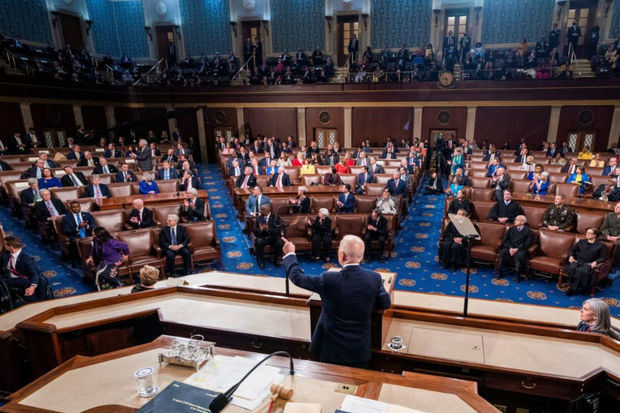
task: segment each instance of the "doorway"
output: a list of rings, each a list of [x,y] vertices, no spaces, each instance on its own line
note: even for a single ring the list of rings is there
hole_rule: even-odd
[[[596,13],[596,9],[598,5],[598,0],[585,0],[581,1],[570,1],[570,8],[568,12],[566,26],[567,30],[572,26],[572,22],[576,21],[581,31],[581,35],[578,42],[578,45],[575,51],[577,57],[583,57],[587,55],[587,44],[586,40],[594,24]],[[566,32],[564,36],[568,35]]]
[[[63,13],[55,13],[59,20],[63,39],[63,47],[70,43],[72,50],[81,51],[84,49],[84,42],[81,23],[81,18],[71,15]]]
[[[247,38],[251,39],[251,43],[255,52],[256,62],[252,61],[249,66],[253,68],[255,64],[261,66],[262,62],[262,55],[264,52],[261,47],[259,51],[257,48],[257,44],[260,39],[262,46],[262,41],[260,32],[261,22],[257,20],[255,21],[241,21],[242,44],[243,60],[240,64],[241,65],[245,63],[245,61],[252,55],[248,55],[246,48]]]
[[[336,128],[315,128],[314,139],[316,141],[319,148],[326,148],[329,144],[333,144],[338,142],[338,136]]]
[[[348,49],[350,41],[355,36],[358,43],[358,56],[354,56],[355,63],[359,57],[359,48],[361,47],[359,41],[359,28],[358,15],[345,15],[337,17],[338,34],[337,49],[337,65],[341,67],[345,65],[349,58],[349,53]]]
[[[468,16],[469,12],[468,9],[447,9],[445,12],[445,20],[443,38],[445,39],[450,31],[452,32],[456,39],[456,44],[453,46],[457,47],[458,43],[465,33],[467,33],[468,27]],[[443,45],[444,48],[447,45]]]
[[[174,31],[176,27],[170,25],[155,26],[156,32],[158,56],[158,60],[164,58],[166,61],[169,67],[177,63],[177,50]]]
[[[580,152],[585,146],[589,146],[591,151],[594,152],[594,147],[597,135],[597,130],[573,130],[568,132],[568,138],[567,136],[568,145],[572,148],[574,152]]]
[[[437,138],[441,135],[444,142],[448,141],[449,140],[455,140],[457,132],[457,130],[453,129],[431,129],[430,132],[430,141],[434,146],[434,142],[435,144]]]

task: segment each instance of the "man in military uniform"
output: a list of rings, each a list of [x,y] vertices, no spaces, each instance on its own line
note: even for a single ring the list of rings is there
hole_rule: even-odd
[[[620,262],[620,202],[614,206],[614,212],[610,212],[605,216],[604,221],[601,227],[601,232],[602,236],[606,239],[610,241],[614,241],[616,244],[614,260],[614,268],[617,268]]]
[[[574,223],[575,214],[572,208],[565,204],[565,195],[555,195],[554,204],[547,207],[543,216],[543,227],[553,231],[564,231]]]

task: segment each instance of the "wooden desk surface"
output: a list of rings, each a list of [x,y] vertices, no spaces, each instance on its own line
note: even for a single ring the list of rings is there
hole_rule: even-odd
[[[614,211],[615,202],[606,202],[589,198],[567,198],[565,202],[568,205],[579,211],[589,212],[593,212],[595,211],[603,213]],[[525,205],[537,206],[544,208],[554,203],[554,195],[537,195],[521,193],[513,193],[512,199],[514,200],[523,206]]]
[[[344,190],[344,186],[334,186],[336,187],[319,185],[317,186],[307,186],[309,196],[316,195],[338,194]],[[295,196],[298,190],[298,186],[288,186],[281,189],[273,187],[267,187],[263,188],[263,194],[269,196],[278,196],[282,195]],[[241,197],[248,197],[252,193],[251,189],[241,188],[235,188],[235,195]]]
[[[150,365],[156,371],[155,380],[161,389],[174,380],[183,381],[193,374],[193,369],[168,365],[158,365],[157,353],[170,345],[173,337],[161,336],[152,343],[94,357],[76,357],[12,395],[11,402],[0,408],[1,412],[37,412],[46,411],[79,412],[100,406],[113,405],[130,407],[119,411],[131,411],[142,406],[149,400],[138,397],[133,373],[140,368]],[[282,383],[294,387],[292,401],[321,403],[323,412],[330,412],[340,407],[345,394],[333,391],[338,383],[357,385],[355,394],[359,396],[430,413],[459,412],[498,412],[495,408],[478,395],[476,384],[472,382],[407,372],[404,376],[343,367],[302,360],[295,360],[295,376],[288,376],[288,359],[278,357],[270,359],[266,364],[281,368],[285,378]],[[262,358],[262,354],[239,351],[215,347],[216,355],[241,356],[256,361]],[[224,412],[248,412],[230,404]],[[282,412],[282,405],[277,403],[275,411]]]
[[[141,194],[122,197],[105,198],[97,201],[97,204],[101,210],[111,210],[130,207],[134,199],[139,198],[143,200],[145,204],[154,204],[175,201],[181,201],[188,196],[188,192],[169,192],[165,193],[151,194],[145,195]],[[206,201],[208,197],[207,190],[198,190],[198,197]]]

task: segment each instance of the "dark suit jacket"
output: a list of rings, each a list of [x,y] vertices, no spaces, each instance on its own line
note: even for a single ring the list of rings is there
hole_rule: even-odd
[[[380,215],[377,224],[376,221],[372,219],[372,215],[370,215],[367,220],[367,224],[375,226],[377,229],[376,231],[368,230],[369,229],[365,230],[369,233],[374,233],[380,236],[386,236],[387,232],[387,220],[384,216]]]
[[[495,203],[488,215],[488,219],[496,221],[502,217],[508,217],[508,222],[513,223],[517,215],[523,215],[524,213],[520,205],[513,201],[512,200],[508,206],[505,205],[503,198],[501,201]]]
[[[79,236],[79,229],[76,221],[74,217],[73,213],[69,212],[63,216],[61,223],[63,234],[72,238]],[[94,217],[88,212],[80,212],[83,222],[86,222],[88,225],[85,229],[86,236],[91,236],[95,223]]]
[[[82,197],[86,198],[91,197],[95,197],[95,193],[94,186],[90,184],[84,188],[84,192]],[[107,185],[100,183],[99,186],[101,193],[102,197],[111,197],[111,194]]]
[[[321,224],[319,217],[317,216],[313,222],[311,227],[313,235],[319,235],[322,237],[327,235],[331,235],[331,219],[328,217],[324,217]],[[308,199],[310,198],[305,198]]]
[[[400,179],[394,180],[392,177],[387,183],[386,187],[387,187],[390,192],[391,196],[401,196],[406,195],[407,191],[407,186],[405,182]]]
[[[118,158],[122,157],[122,153],[121,151],[117,149],[113,151],[106,149],[104,153],[104,157],[107,158]]]
[[[265,238],[280,237],[283,226],[279,216],[275,215],[272,212],[267,219],[262,214],[257,217],[255,222],[254,233],[257,238]],[[265,230],[261,230],[258,225],[265,225],[265,224],[269,227]]]
[[[371,359],[371,317],[375,309],[383,310],[389,308],[391,304],[390,298],[383,287],[382,280],[379,274],[373,271],[365,269],[358,265],[352,265],[340,270],[330,270],[325,272],[318,277],[304,274],[298,263],[295,255],[288,255],[283,259],[287,275],[294,284],[300,287],[319,294],[322,301],[322,310],[312,338],[311,350],[317,354],[320,361],[334,363],[365,363]]]
[[[44,201],[40,202],[36,202],[34,208],[34,215],[38,221],[47,221],[47,219],[51,217],[51,215]],[[57,199],[50,199],[53,205],[59,215],[63,215],[67,212],[63,203],[63,202]]]
[[[22,250],[14,263],[15,270],[21,275],[29,280],[31,284],[35,284],[37,285],[41,282],[40,279],[41,276],[35,262],[34,258]],[[10,259],[10,253],[7,249],[2,252],[0,263],[0,270],[4,277],[10,278],[11,276],[7,267]]]
[[[28,205],[34,203],[34,194],[32,193],[32,189],[29,187],[20,191],[20,196],[21,204],[24,205]]]
[[[3,161],[0,161],[0,168],[2,171],[6,171],[14,169],[10,166],[10,165]]]
[[[153,169],[152,162],[152,156],[151,149],[147,146],[145,146],[142,151],[138,153],[136,158],[138,162],[138,164],[141,170],[145,171],[149,171]]]
[[[256,186],[256,178],[254,175],[250,175],[247,186],[250,188]],[[241,187],[245,179],[245,175],[240,175],[237,179],[236,183],[236,187],[239,188]]]
[[[33,178],[37,178],[37,167],[35,166],[31,166],[33,167],[30,167],[21,175],[22,179],[26,179],[31,177]],[[43,175],[43,173],[41,169],[41,178]]]
[[[394,152],[389,153],[386,151],[385,150],[381,156],[382,159],[396,159],[396,153]]]
[[[546,152],[546,157],[549,157],[554,158],[559,152],[559,150],[557,148],[552,150],[550,147]]]
[[[61,184],[62,182],[63,187],[69,187],[74,186],[73,182],[69,176],[65,174],[61,179]],[[86,185],[89,181],[86,178],[82,172],[77,171],[73,173],[78,177],[80,181]]]
[[[382,174],[384,173],[384,169],[383,166],[379,164],[375,164],[374,169],[373,171],[373,166],[371,163],[369,167],[369,172],[373,174],[374,175],[378,174]]]
[[[100,165],[98,165],[94,168],[93,173],[94,174],[103,174],[103,167]],[[108,164],[107,167],[108,167],[109,173],[114,173],[118,172],[118,170],[115,166],[111,165]]]
[[[358,188],[361,190],[363,185],[374,182],[374,178],[372,174],[369,172],[366,177],[364,173],[362,173],[358,174],[357,183]]]
[[[235,175],[235,169],[233,166],[229,166],[228,169],[228,176],[230,177],[234,177]],[[239,175],[236,176],[242,176],[244,173],[244,167],[241,165],[239,165]]]
[[[81,158],[77,165],[79,167],[85,166],[89,166],[88,164],[88,160],[85,158]],[[95,167],[99,166],[99,158],[94,156],[91,158],[95,166]]]
[[[564,173],[568,173],[570,168],[571,168],[572,165],[568,164],[564,165],[561,169],[561,172]],[[575,167],[576,168],[577,164]]]
[[[178,174],[177,170],[171,167],[170,169],[169,167],[169,179],[178,179]],[[163,168],[159,169],[158,168],[156,175],[156,179],[161,180],[165,179],[164,178],[164,172]]]
[[[282,177],[282,186],[290,186],[291,184],[290,178],[288,174],[284,173]],[[278,178],[281,174],[275,174],[270,177],[268,184],[270,186],[276,186]]]
[[[524,226],[520,232],[517,227],[513,226],[507,230],[504,236],[501,248],[516,248],[521,251],[525,251],[530,247],[531,241],[531,232],[530,227]]]
[[[66,156],[67,159],[70,160],[80,160],[84,159],[84,154],[81,152],[79,152],[77,156],[74,151],[70,151]]]
[[[200,180],[198,177],[194,176],[192,176],[191,179],[191,183],[192,187],[198,190],[200,187]],[[181,183],[179,189],[181,191],[186,191],[187,189],[187,181],[185,181]]]
[[[150,227],[155,226],[153,219],[153,211],[145,207],[144,206],[142,214],[142,219],[138,225],[128,220],[126,223],[134,229],[142,228],[146,228]],[[128,218],[130,219],[134,217],[138,217],[139,213],[137,209],[133,208],[131,211]]]
[[[164,250],[168,250],[171,244],[171,232],[170,227],[167,226],[162,228],[160,232],[159,239],[159,246]],[[177,245],[181,244],[185,248],[187,248],[190,241],[186,230],[184,226],[178,225],[176,227],[176,231]]]
[[[123,175],[122,171],[120,171],[116,173],[115,178],[115,182],[125,182],[123,179]],[[130,182],[134,182],[137,181],[137,178],[133,171],[129,171],[127,172],[129,179]]]
[[[181,216],[186,218],[190,221],[201,221],[206,220],[204,213],[205,207],[205,203],[201,198],[196,198],[194,202],[196,206],[192,208],[190,204],[189,208],[184,205],[181,206]]]
[[[274,144],[270,146],[274,147],[273,148],[274,156],[275,159],[279,158],[281,152],[281,148],[278,145]],[[271,154],[271,147],[268,145],[267,144],[264,148],[264,153],[269,154]]]
[[[165,161],[169,161],[172,164],[179,162],[177,156],[173,154],[172,155],[168,155],[166,152],[161,158],[161,162]]]
[[[355,200],[355,196],[350,192],[347,197],[346,202],[345,203],[344,193],[341,193],[338,198],[338,200],[344,205],[340,208],[340,212],[347,213],[352,213],[354,209]]]

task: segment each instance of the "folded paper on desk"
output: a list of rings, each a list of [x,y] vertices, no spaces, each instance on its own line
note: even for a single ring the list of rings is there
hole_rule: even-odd
[[[321,404],[311,403],[287,402],[284,409],[284,413],[321,413]]]
[[[169,385],[150,401],[137,411],[140,413],[162,413],[177,412],[181,413],[185,412],[192,413],[201,412],[208,413],[211,401],[218,395],[214,392],[183,383],[174,381]]]
[[[343,401],[340,409],[335,411],[335,413],[425,413],[421,411],[383,402],[350,395],[347,395]]]

